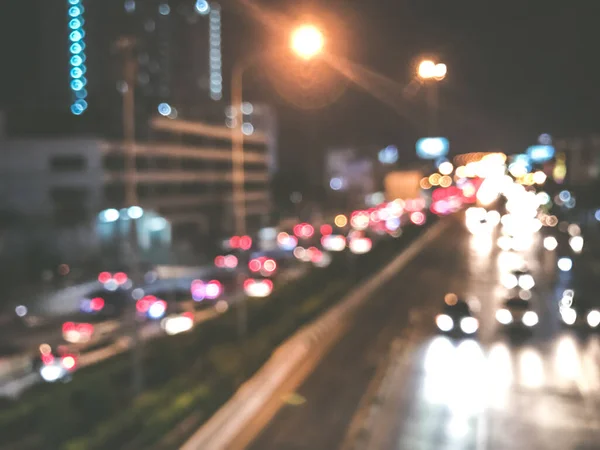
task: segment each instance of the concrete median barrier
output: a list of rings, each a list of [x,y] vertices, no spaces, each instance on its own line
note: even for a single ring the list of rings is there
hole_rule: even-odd
[[[373,291],[388,281],[406,266],[410,261],[447,228],[452,219],[448,218],[436,224],[418,238],[399,255],[383,268],[313,322],[299,330],[276,349],[270,358],[256,374],[242,385],[230,400],[221,407],[180,449],[185,450],[200,450],[243,449],[255,437],[274,415],[282,404],[281,397],[284,393],[295,389],[314,369],[320,360],[343,335],[356,313],[367,300]]]

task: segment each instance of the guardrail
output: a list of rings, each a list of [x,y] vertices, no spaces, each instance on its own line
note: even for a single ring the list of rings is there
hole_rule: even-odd
[[[369,297],[370,293],[389,280],[409,263],[423,248],[441,234],[450,222],[445,220],[439,222],[422,235],[389,264],[343,299],[312,323],[302,328],[277,348],[263,367],[251,378],[242,385],[230,400],[226,403],[182,446],[180,450],[212,450],[244,448],[260,430],[255,425],[256,421],[262,421],[258,426],[265,425],[278,409],[272,407],[268,418],[263,412],[275,398],[280,389],[293,377],[299,385],[319,361],[343,334],[345,329],[351,322],[353,316]]]

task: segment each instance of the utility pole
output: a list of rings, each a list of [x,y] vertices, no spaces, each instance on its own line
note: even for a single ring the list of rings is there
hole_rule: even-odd
[[[125,203],[128,213],[131,207],[138,205],[136,175],[135,111],[135,88],[137,65],[134,51],[136,44],[135,38],[123,37],[116,42],[116,48],[122,57],[124,86],[122,90],[123,100],[122,108],[123,138],[125,146],[124,153]],[[132,371],[132,391],[134,396],[139,395],[143,388],[143,373],[142,348],[139,333],[139,324],[137,316],[136,303],[132,302],[132,307],[129,313],[129,330],[131,341]],[[126,221],[126,228],[123,249],[124,258],[127,264],[132,287],[143,279],[140,268],[136,227],[136,221],[133,217],[119,218]]]

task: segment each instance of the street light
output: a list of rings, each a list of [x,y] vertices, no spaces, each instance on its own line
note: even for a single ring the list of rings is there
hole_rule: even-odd
[[[235,226],[235,232],[237,236],[246,236],[246,215],[244,149],[243,114],[242,110],[243,98],[243,76],[246,69],[260,58],[254,58],[237,60],[233,68],[231,86],[231,110],[234,114],[232,136],[232,173],[233,207]],[[302,59],[309,60],[322,52],[324,45],[323,34],[313,25],[304,25],[295,29],[291,34],[290,46],[293,52]],[[245,301],[242,300],[236,309],[238,310],[238,334],[244,347],[247,328],[247,314]],[[239,277],[243,277],[241,271]]]
[[[244,142],[243,123],[243,115],[241,109],[243,102],[243,74],[258,58],[247,59],[238,60],[234,66],[232,75],[231,96],[231,109],[234,113],[232,140],[232,170],[233,204],[235,224],[235,234],[239,236],[246,235],[246,211],[244,182],[245,184],[244,153],[243,146]],[[315,25],[302,25],[292,31],[290,41],[291,50],[299,57],[306,60],[312,59],[322,52],[324,47],[324,35]]]
[[[422,82],[429,84],[428,89],[429,126],[429,131],[430,136],[434,136],[437,128],[436,120],[436,116],[438,108],[438,93],[437,82],[443,80],[447,73],[447,66],[442,63],[437,63],[429,59],[425,59],[420,62],[417,68],[417,75]]]
[[[313,58],[321,52],[324,46],[324,37],[321,31],[313,25],[303,25],[294,30],[291,35],[290,45],[293,51],[300,57],[307,60]]]

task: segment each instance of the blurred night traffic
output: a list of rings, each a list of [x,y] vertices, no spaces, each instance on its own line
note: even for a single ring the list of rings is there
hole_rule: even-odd
[[[600,140],[595,115],[599,90],[576,74],[593,72],[594,14],[585,7],[540,2],[539,7],[520,5],[513,13],[434,0],[416,4],[373,4],[355,1],[313,2],[226,0],[79,0],[12,2],[0,16],[5,67],[0,74],[0,281],[0,449],[289,450],[299,449],[354,450],[483,449],[600,450]],[[501,45],[493,36],[510,34]]]

